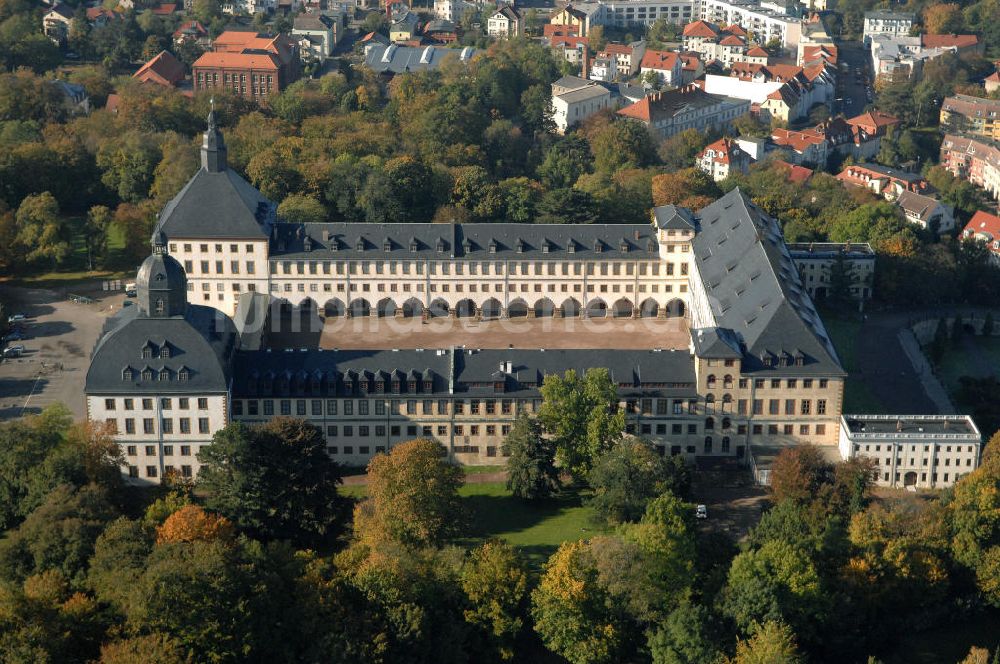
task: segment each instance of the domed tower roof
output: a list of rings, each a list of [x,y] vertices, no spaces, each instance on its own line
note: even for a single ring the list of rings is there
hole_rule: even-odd
[[[157,231],[153,237],[153,254],[142,263],[137,275],[136,285],[138,304],[141,314],[148,317],[161,318],[184,315],[187,304],[186,295],[187,289],[185,272],[180,263],[166,253],[167,239],[163,231]]]

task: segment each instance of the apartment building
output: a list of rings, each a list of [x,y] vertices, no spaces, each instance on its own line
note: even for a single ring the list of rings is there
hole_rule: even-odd
[[[751,161],[750,156],[739,147],[735,140],[727,138],[722,138],[706,147],[697,157],[697,167],[716,181],[724,180],[732,174],[748,172]]]
[[[915,15],[911,13],[886,10],[867,11],[864,16],[863,39],[865,45],[869,45],[873,37],[877,35],[908,36],[915,22]]]
[[[982,437],[971,417],[962,415],[845,415],[841,417],[839,449],[843,459],[870,458],[876,467],[875,483],[880,486],[899,488],[941,489],[950,487],[979,466],[981,455]]]
[[[757,4],[748,0],[702,0],[699,9],[699,19],[721,25],[736,25],[753,33],[758,43],[764,44],[776,38],[784,49],[796,51],[802,32],[802,20],[796,17],[764,8]]]
[[[940,121],[942,126],[946,131],[967,134],[994,140],[1000,140],[1000,100],[996,100],[961,94],[957,94],[944,99],[940,112]]]
[[[874,274],[876,265],[874,249],[867,243],[845,243],[810,242],[806,243],[788,243],[789,252],[799,272],[801,281],[810,297],[818,302],[829,296],[832,268],[836,262],[843,260],[852,278],[851,295],[860,300],[869,300],[873,293]]]
[[[612,108],[612,100],[610,91],[600,83],[566,75],[552,85],[552,97],[553,121],[559,133],[564,133],[568,129],[602,110]]]
[[[940,151],[940,163],[954,175],[986,190],[995,198],[1000,199],[1000,144],[986,139],[961,136],[953,134],[945,134]]]
[[[1000,217],[981,210],[978,210],[973,216],[962,231],[962,238],[976,240],[984,243],[991,253],[991,257],[994,263],[1000,264]]]
[[[607,0],[603,3],[606,7],[606,24],[618,27],[626,28],[634,26],[650,26],[657,20],[661,20],[677,25],[683,25],[693,20],[697,16],[696,4],[695,0]]]
[[[272,95],[278,93],[297,80],[300,75],[300,59],[297,40],[283,36],[273,36],[251,32],[225,31],[213,42],[212,51],[204,53],[192,65],[194,88],[196,92],[221,88],[258,101],[264,101]]]
[[[925,193],[931,191],[927,182],[920,174],[907,172],[873,163],[850,165],[835,177],[846,185],[863,187],[869,189],[873,193],[891,201],[897,200],[902,193],[908,191],[918,193]]]
[[[690,128],[705,131],[710,129],[721,130],[728,128],[735,119],[750,112],[750,101],[722,95],[710,94],[692,84],[674,90],[652,94],[633,104],[617,111],[624,117],[641,122],[663,139]]]

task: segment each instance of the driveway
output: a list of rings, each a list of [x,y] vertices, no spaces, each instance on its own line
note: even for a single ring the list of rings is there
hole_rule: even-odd
[[[0,286],[0,299],[9,304],[9,311],[25,313],[29,318],[23,325],[28,338],[19,342],[25,346],[25,354],[19,358],[4,359],[0,364],[0,420],[16,418],[26,414],[38,412],[48,405],[59,402],[64,403],[76,419],[85,419],[86,407],[83,391],[90,354],[108,317],[119,310],[124,299],[123,294],[107,294],[89,287],[72,291],[94,298],[94,303],[82,304],[70,301],[66,294],[50,290]]]

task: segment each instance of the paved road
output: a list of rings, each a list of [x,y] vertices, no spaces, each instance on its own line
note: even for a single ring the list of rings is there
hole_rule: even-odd
[[[856,77],[855,72],[860,69],[867,80],[871,80],[870,61],[869,53],[859,41],[843,41],[838,43],[838,54],[839,62],[848,64],[848,70],[841,69],[838,73],[838,86],[837,97],[844,100],[838,104],[837,110],[843,112],[848,118],[861,114],[868,102],[866,96],[866,85]]]
[[[25,414],[38,412],[49,404],[63,402],[77,419],[84,419],[86,411],[83,389],[90,353],[108,316],[118,311],[124,298],[121,294],[102,297],[102,293],[86,293],[97,298],[93,304],[80,304],[69,301],[65,295],[50,290],[3,287],[0,294],[3,300],[10,303],[11,310],[26,313],[29,319],[24,327],[29,337],[21,342],[27,350],[21,358],[3,360],[0,364],[0,420],[15,418]]]

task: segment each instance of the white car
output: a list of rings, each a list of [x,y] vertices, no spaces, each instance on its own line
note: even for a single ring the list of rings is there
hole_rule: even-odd
[[[12,315],[8,317],[8,323],[12,323],[21,322],[26,320],[26,315],[22,313],[18,313]]]
[[[707,506],[703,504],[699,504],[696,508],[696,519],[708,519]]]

